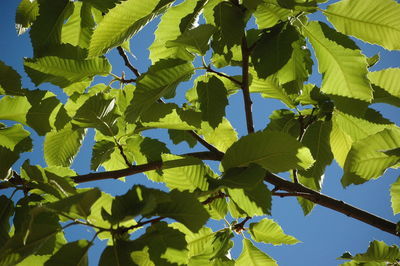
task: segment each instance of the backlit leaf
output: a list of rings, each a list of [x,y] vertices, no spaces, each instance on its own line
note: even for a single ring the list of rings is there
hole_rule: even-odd
[[[342,255],[339,259],[344,259],[348,260],[351,259],[355,262],[362,263],[374,262],[377,263],[381,262],[386,264],[389,263],[396,263],[400,258],[400,252],[399,248],[395,245],[389,246],[382,241],[378,241],[374,240],[370,244],[367,251],[364,253],[357,254],[353,256],[348,252]]]
[[[22,0],[17,8],[15,18],[15,22],[18,35],[23,34],[31,25],[35,20],[39,13],[39,8],[38,1],[36,0]]]
[[[371,81],[372,84],[379,87],[383,89],[390,94],[398,98],[400,98],[400,68],[389,68],[377,71],[368,73],[368,77]]]
[[[296,168],[305,169],[309,168],[314,162],[314,160],[308,148],[305,147],[294,138],[289,135],[279,132],[265,131],[263,132],[258,132],[245,136],[240,139],[229,148],[223,157],[222,164],[225,170],[234,167],[242,167],[247,166],[252,163],[256,163],[262,166],[266,169],[272,172],[281,172]]]
[[[365,101],[370,102],[372,98],[372,90],[367,78],[367,63],[366,59],[361,53],[354,43],[346,36],[336,32],[321,22],[311,22],[304,28],[304,33],[311,43],[315,52],[318,62],[318,66],[319,72],[323,75],[321,91],[330,94],[353,98]]]
[[[390,191],[391,197],[391,201],[393,212],[394,214],[398,214],[400,211],[400,176],[391,186]]]
[[[351,35],[370,43],[380,45],[390,50],[400,50],[400,22],[396,18],[400,16],[400,6],[398,2],[391,0],[366,0],[343,0],[329,6],[326,10],[323,11],[330,21],[337,29],[345,34]]]
[[[265,218],[260,221],[256,223],[250,223],[250,233],[252,237],[255,241],[260,242],[269,243],[274,245],[289,244],[295,244],[299,242],[297,239],[289,235],[285,234],[280,226],[274,221],[270,219]]]
[[[244,238],[242,242],[243,242],[243,247],[242,251],[235,264],[235,265],[242,266],[257,266],[261,265],[272,266],[276,266],[278,265],[275,260],[274,260],[266,254],[253,245],[251,241],[245,238]]]

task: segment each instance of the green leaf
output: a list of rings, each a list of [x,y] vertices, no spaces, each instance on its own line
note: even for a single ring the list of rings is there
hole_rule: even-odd
[[[275,260],[274,260],[266,254],[253,245],[251,241],[245,238],[244,238],[242,242],[243,243],[243,247],[242,251],[235,264],[235,265],[242,266],[252,266],[271,265],[276,266],[278,265]]]
[[[399,162],[399,156],[385,154],[384,151],[400,147],[400,129],[396,128],[386,129],[375,134],[369,136],[354,143],[351,148],[347,156],[344,167],[344,174],[342,178],[342,182],[343,186],[347,186],[351,184],[359,184],[368,181],[368,180],[377,178],[382,175],[387,168],[393,166]]]
[[[22,123],[23,124],[27,124],[26,119],[26,115],[31,107],[31,105],[27,99],[26,97],[15,97],[5,96],[0,99],[0,120],[10,120]]]
[[[189,146],[191,148],[192,148],[197,144],[197,140],[190,134],[187,132],[182,130],[178,130],[170,129],[168,132],[170,140],[176,145],[182,143],[182,142],[186,142]]]
[[[393,212],[395,215],[399,213],[400,211],[400,176],[391,186],[390,191],[391,197],[391,201]]]
[[[109,160],[110,160],[111,156],[115,149],[115,143],[107,140],[102,140],[96,142],[93,147],[92,153],[91,164],[91,170],[96,171],[100,165],[105,162]]]
[[[33,217],[31,219],[27,228],[23,231],[14,234],[14,236],[8,240],[2,248],[0,248],[0,265],[15,265],[30,255],[41,249],[44,245],[49,244],[54,247],[56,234],[61,230],[61,226],[59,225],[57,217],[53,214],[39,210],[38,212],[32,213]],[[29,217],[25,217],[25,219],[29,219]]]
[[[47,209],[53,211],[58,214],[65,214],[72,218],[79,219],[86,218],[90,215],[90,211],[91,207],[101,195],[100,189],[95,188],[84,192],[73,195],[45,205],[42,205]]]
[[[189,265],[204,265],[210,263],[212,260],[220,258],[224,259],[229,251],[233,247],[233,242],[231,239],[235,235],[227,228],[214,233],[210,237],[208,229],[201,234],[199,230],[200,235],[189,235],[187,239],[193,255],[192,256],[189,262]]]
[[[201,80],[197,79],[196,87],[198,98],[199,104],[200,104],[199,108],[202,114],[202,120],[208,121],[211,127],[216,128],[222,121],[222,120],[225,115],[225,108],[228,104],[227,95],[227,91],[220,79],[214,76],[206,76],[206,78]]]
[[[253,14],[256,20],[256,23],[260,29],[266,28],[270,28],[274,26],[280,21],[285,21],[290,16],[292,16],[292,12],[290,10],[282,8],[278,5],[276,5],[266,2],[265,2],[258,5],[256,10]]]
[[[368,77],[373,85],[377,86],[392,95],[398,98],[400,98],[400,68],[387,68],[389,69],[378,70],[380,71],[370,72],[368,73]]]
[[[250,93],[261,93],[262,97],[267,98],[272,98],[280,100],[290,108],[294,108],[296,105],[286,92],[282,86],[280,85],[279,80],[276,75],[272,75],[264,79],[258,78],[256,71],[252,68],[250,68],[249,72],[251,76],[250,83]]]
[[[2,247],[10,238],[9,234],[10,232],[10,227],[9,220],[12,215],[13,217],[14,211],[14,203],[4,195],[1,195],[0,198],[0,247]]]
[[[130,255],[134,249],[133,249],[132,245],[132,241],[131,241],[115,240],[112,245],[107,246],[103,251],[100,257],[99,266],[120,265],[132,266],[136,266],[136,265],[133,261],[131,256]]]
[[[184,110],[180,108],[175,104],[171,103],[163,104],[165,103],[155,103],[149,107],[146,107],[146,110],[141,115],[141,124],[146,127],[153,128],[162,128],[182,130],[193,130],[200,127],[201,117],[201,113],[190,110]]]
[[[40,57],[48,54],[47,53],[49,48],[55,45],[61,44],[61,33],[62,27],[65,21],[72,13],[74,8],[73,3],[68,0],[60,0],[56,1],[50,0],[38,0],[39,6],[39,14],[36,19],[33,23],[31,29],[30,34],[32,45],[34,49],[34,57]]]
[[[36,86],[43,83],[48,82],[61,87],[66,87],[74,83],[84,81],[97,75],[108,75],[111,71],[111,66],[106,58],[97,58],[85,60],[66,59],[55,56],[46,56],[36,59],[25,59],[24,64],[25,70],[33,82]]]
[[[11,150],[12,151],[16,150],[16,146],[22,141],[30,136],[30,134],[28,131],[24,130],[23,126],[21,124],[17,124],[10,127],[0,129],[0,140],[1,146]]]
[[[127,150],[133,154],[134,160],[138,165],[152,162],[157,161],[162,161],[162,153],[170,153],[169,149],[167,148],[165,143],[162,142],[155,139],[138,136],[135,137],[131,138],[127,141]],[[145,174],[148,178],[154,181],[159,182],[163,181],[163,177],[159,171],[146,171]]]
[[[310,149],[312,155],[315,160],[315,164],[305,171],[301,170],[299,172],[302,177],[313,179],[315,184],[312,188],[317,187],[317,190],[320,190],[322,186],[323,178],[326,166],[330,165],[333,159],[333,155],[331,151],[330,142],[330,135],[332,128],[332,122],[327,122],[317,121],[308,127],[302,139],[302,143]],[[300,182],[303,180],[299,180]]]
[[[63,25],[61,35],[61,41],[64,43],[68,43],[74,46],[78,46],[82,48],[89,48],[90,39],[94,29],[95,25],[91,10],[91,6],[88,3],[74,2],[74,10],[72,14],[69,18],[66,24]]]
[[[83,139],[86,133],[84,129],[73,129],[69,127],[65,127],[65,128],[59,131],[52,131],[46,134],[43,147],[44,153],[44,158],[46,162],[49,166],[65,166],[67,167],[71,165],[80,148],[82,144]]]
[[[86,240],[80,240],[68,243],[60,248],[44,265],[45,266],[69,265],[74,265],[81,266],[88,265],[88,250],[92,244]]]
[[[285,109],[280,109],[278,110],[274,110],[270,116],[269,117],[270,122],[269,123],[266,128],[266,130],[282,132],[289,134],[294,137],[297,138],[299,134],[300,130],[299,122],[297,121],[295,113],[293,111]]]
[[[255,164],[253,164],[248,167],[242,168],[232,168],[228,170],[218,182],[223,186],[230,188],[241,188],[250,189],[258,185],[264,178],[266,171],[261,167]]]
[[[242,137],[227,150],[222,160],[222,165],[225,170],[234,167],[242,167],[250,165],[252,163],[256,163],[268,170],[272,172],[281,172],[296,168],[307,169],[315,162],[309,150],[290,135],[278,132],[265,131],[263,132],[259,132]]]
[[[203,5],[208,1],[200,0],[198,1],[185,1],[168,9],[163,15],[155,33],[155,39],[149,48],[150,53],[149,57],[153,64],[162,59],[171,58],[179,58],[190,61],[194,57],[183,47],[177,46],[169,47],[169,41],[178,40],[181,38],[187,38],[187,32],[193,28],[200,13]]]
[[[24,93],[22,89],[21,88],[21,77],[14,69],[9,66],[7,66],[4,62],[0,61],[0,96],[1,94],[14,95],[23,95]]]
[[[303,27],[305,36],[309,39],[314,49],[318,62],[318,66],[319,72],[323,74],[321,91],[325,93],[357,99],[368,102],[372,100],[372,90],[368,80],[366,77],[367,73],[367,61],[353,41],[344,35],[337,33],[322,22],[310,22],[307,26]]]
[[[370,244],[367,251],[364,253],[357,254],[353,256],[349,253],[344,254],[338,259],[344,259],[348,260],[351,259],[355,262],[375,262],[396,263],[400,258],[400,252],[399,248],[395,245],[390,246],[386,245],[383,241],[379,241],[373,240]]]
[[[253,64],[259,78],[264,79],[280,70],[283,66],[287,64],[292,54],[293,50],[292,44],[299,39],[299,35],[294,27],[286,24],[280,23],[275,26],[268,32],[263,34],[260,38],[254,50],[251,54],[251,60]],[[279,49],[279,52],[276,51]]]
[[[391,50],[400,50],[400,22],[396,18],[400,16],[400,6],[397,1],[387,0],[380,0],[376,1],[372,0],[365,1],[361,0],[343,0],[331,5],[325,10],[323,12],[328,18],[330,22],[334,25],[337,30],[345,34],[355,36],[355,37],[372,44],[377,44]]]
[[[271,210],[271,206],[272,198],[271,193],[268,189],[266,185],[261,181],[264,179],[261,179],[264,176],[258,176],[260,179],[260,182],[254,186],[250,188],[240,189],[229,189],[227,190],[231,200],[243,211],[249,216],[252,217],[257,215],[259,216],[266,215],[270,214]]]
[[[81,1],[91,5],[95,8],[99,10],[104,13],[106,13],[111,9],[115,7],[116,5],[117,4],[125,0],[83,0]]]
[[[166,60],[160,60],[149,68],[148,72],[142,75],[138,80],[131,104],[127,108],[125,113],[127,122],[135,122],[139,116],[161,97],[166,96],[171,96],[175,94],[175,89],[180,83],[189,79],[193,73],[194,69],[192,63],[178,59],[168,59]]]
[[[219,124],[217,128],[213,128],[206,122],[201,122],[201,129],[197,132],[202,135],[206,141],[216,147],[220,151],[224,152],[234,143],[238,140],[238,135],[236,131],[230,123],[228,119],[223,118],[222,123]]]
[[[153,19],[169,5],[171,1],[149,0],[145,2],[137,0],[128,0],[119,4],[107,13],[96,28],[91,39],[89,49],[89,53],[88,57],[95,57],[104,54],[110,49],[120,45],[125,41],[138,32],[144,26]]]
[[[250,223],[250,233],[254,241],[267,243],[275,245],[287,244],[291,245],[294,244],[299,243],[299,240],[289,235],[285,234],[280,226],[274,221],[271,219],[265,218],[260,221],[256,223]]]
[[[215,31],[215,27],[209,24],[202,24],[195,28],[187,30],[181,35],[177,37],[177,39],[166,42],[166,48],[177,47],[182,47],[194,52],[200,55],[204,56],[207,51],[208,51],[209,47],[209,41],[211,37]]]
[[[110,99],[104,94],[97,94],[91,97],[77,110],[75,115],[73,119],[73,124],[78,126],[84,128],[88,127],[95,128],[100,131],[103,135],[110,136],[115,136],[118,132],[118,128],[116,124],[117,120],[119,116],[116,112],[116,103],[115,99]]]
[[[202,204],[194,197],[194,195],[188,192],[181,192],[174,190],[169,193],[169,195],[171,198],[171,202],[165,202],[160,204],[157,208],[157,215],[172,218],[179,222],[183,224],[190,230],[193,232],[198,232],[202,226],[206,223],[209,218],[209,214],[204,208]]]
[[[35,20],[39,13],[39,8],[38,1],[34,0],[22,0],[18,6],[16,11],[15,20],[16,28],[18,35],[23,34],[31,25]]]
[[[198,162],[192,165],[173,168],[163,169],[163,180],[170,189],[177,189],[181,191],[186,190],[192,192],[197,189],[203,191],[207,191],[209,187],[208,178],[215,176],[211,169],[204,164],[201,160],[193,159]],[[183,158],[179,156],[173,155],[164,154],[162,157],[164,161],[169,161],[171,160]]]

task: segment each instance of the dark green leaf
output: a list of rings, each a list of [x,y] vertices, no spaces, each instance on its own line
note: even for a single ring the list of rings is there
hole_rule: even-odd
[[[39,14],[36,19],[33,23],[31,29],[30,34],[32,45],[34,49],[34,57],[40,57],[46,55],[47,50],[50,46],[61,44],[61,31],[64,21],[72,14],[73,10],[73,3],[67,0],[60,0],[56,1],[50,0],[38,0],[39,6]]]
[[[14,206],[13,201],[12,201],[2,194],[0,197],[0,249],[10,238],[9,234],[10,228],[9,219],[14,213]]]
[[[80,240],[68,243],[60,248],[44,265],[45,266],[73,265],[79,266],[83,266],[88,265],[88,256],[87,252],[91,245],[90,241],[84,240]]]
[[[24,92],[21,88],[21,77],[14,69],[9,66],[7,66],[4,62],[0,61],[0,95],[4,94],[9,95],[22,95],[25,93]]]
[[[102,140],[96,142],[93,147],[92,153],[91,164],[91,170],[92,170],[96,171],[101,164],[109,160],[116,147],[115,148],[115,143],[107,140]]]
[[[265,169],[259,166],[254,164],[244,168],[231,168],[224,174],[222,178],[218,180],[218,183],[229,188],[240,188],[249,189],[253,188],[261,183],[266,173]]]
[[[16,28],[19,35],[24,33],[31,25],[35,20],[39,13],[39,8],[38,1],[34,0],[22,0],[19,5],[16,11],[15,20]]]
[[[188,144],[190,148],[193,148],[197,143],[197,141],[192,135],[185,131],[181,130],[177,130],[169,129],[168,131],[169,137],[173,143],[177,145],[178,144],[184,142],[185,142]]]

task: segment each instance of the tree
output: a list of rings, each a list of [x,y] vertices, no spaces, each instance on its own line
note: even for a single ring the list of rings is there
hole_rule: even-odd
[[[271,215],[272,198],[296,197],[305,215],[309,214],[315,205],[323,206],[396,236],[400,233],[395,223],[321,193],[325,169],[335,160],[343,170],[341,186],[359,185],[382,176],[387,169],[400,167],[400,128],[371,106],[376,102],[400,107],[400,68],[388,68],[376,71],[369,70],[379,61],[379,54],[367,58],[351,36],[389,50],[400,50],[400,5],[394,0],[343,0],[326,5],[324,0],[188,0],[184,1],[162,0],[80,0],[21,0],[16,13],[16,25],[19,35],[28,30],[34,55],[24,59],[25,72],[38,89],[23,89],[20,73],[0,61],[0,138],[0,189],[8,193],[0,196],[0,265],[27,264],[32,265],[87,265],[89,249],[97,238],[108,239],[108,244],[100,256],[100,265],[278,265],[276,261],[261,250],[259,242],[276,245],[299,243],[296,238],[285,233]],[[400,249],[380,241],[372,241],[365,253],[354,255],[345,252],[340,258],[349,261],[344,265],[397,265],[400,260]],[[150,66],[141,73],[131,61],[129,40],[158,16],[160,21],[149,49]],[[254,124],[252,106],[256,95],[279,100],[285,107],[273,111],[266,126]],[[130,179],[143,172],[151,183],[133,185],[124,193],[114,196],[99,189],[101,180]],[[77,173],[71,167],[86,137],[94,139],[90,156],[90,173]],[[243,99],[243,105],[232,107],[243,113],[244,132],[237,133],[227,112],[234,104],[231,98],[237,95]],[[70,227],[87,227],[93,229],[92,239],[67,240]],[[400,213],[400,178],[391,187],[391,202],[394,214]],[[108,56],[115,50],[129,72],[113,71]],[[230,255],[234,235],[241,235],[242,250],[235,260]],[[34,165],[31,161],[39,145],[43,145],[44,165]],[[320,84],[308,83],[314,63],[322,75]],[[226,221],[227,226],[209,226],[211,221]],[[51,83],[59,88],[43,89],[42,83]],[[80,184],[97,181],[84,188]],[[161,136],[167,131],[170,141]],[[324,22],[326,17],[333,27]]]

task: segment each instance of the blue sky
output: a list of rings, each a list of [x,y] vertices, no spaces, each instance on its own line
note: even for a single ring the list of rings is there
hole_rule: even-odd
[[[399,244],[396,237],[334,211],[318,206],[305,218],[295,198],[273,198],[272,218],[280,224],[286,233],[293,235],[303,242],[292,246],[280,246],[276,247],[264,244],[258,245],[281,265],[291,266],[314,265],[337,265],[341,263],[335,259],[346,251],[356,253],[365,251],[370,240],[382,240],[389,244]],[[400,220],[399,216],[394,217],[390,205],[389,185],[399,176],[399,172],[394,170],[388,170],[383,177],[359,186],[353,186],[343,189],[340,183],[342,172],[335,162],[326,170],[323,193],[351,204],[392,221]],[[23,87],[31,89],[35,88],[23,71],[23,57],[32,57],[28,33],[18,37],[16,33],[14,24],[15,10],[19,1],[11,0],[1,0],[0,5],[1,14],[0,19],[0,60],[16,69],[23,76]],[[131,41],[131,48],[137,59],[131,58],[132,62],[141,72],[145,72],[150,63],[147,48],[152,41],[156,23],[152,22]],[[262,98],[257,95],[252,95],[256,131],[263,128],[268,122],[268,117],[274,109],[286,107],[275,100]],[[85,184],[85,186],[97,186],[107,192],[114,194],[122,194],[134,184],[140,183],[152,186],[141,174],[133,177],[128,177],[126,183],[113,180]],[[389,52],[378,47],[358,42],[365,54],[370,56],[380,52],[381,60],[372,70],[376,70],[389,67],[400,67],[400,52]],[[227,115],[241,136],[246,133],[241,94],[236,94],[230,98],[230,105],[227,109]],[[93,132],[89,132],[84,142],[82,150],[73,166],[74,170],[81,174],[89,173],[91,146],[93,142]],[[22,159],[30,158],[32,163],[45,166],[42,157],[42,138],[33,133],[35,148],[33,153]],[[372,105],[388,118],[399,125],[400,121],[398,110],[391,106],[381,104]],[[123,66],[123,62],[115,51],[110,51],[108,57],[113,66],[113,73],[119,75],[123,69],[129,78],[129,71]],[[106,241],[96,241],[90,252],[90,265],[97,265],[97,260],[106,244]],[[91,239],[94,233],[91,229],[86,228],[78,230],[74,229],[68,231],[72,234],[68,239],[73,240],[84,238]],[[57,94],[61,101],[65,100],[65,96],[59,88],[49,84],[44,84],[38,88],[51,90]],[[146,133],[150,136],[166,141],[168,137],[165,130]],[[237,258],[241,249],[241,238],[236,236],[232,256]],[[170,149],[178,153],[187,152],[189,147],[185,144],[181,144]],[[183,94],[186,89],[190,88],[190,83],[186,83],[178,88],[178,93]],[[314,64],[312,82],[318,83],[319,77]],[[212,223],[213,228],[217,230],[224,226],[224,223]],[[196,149],[204,150],[197,145]]]

